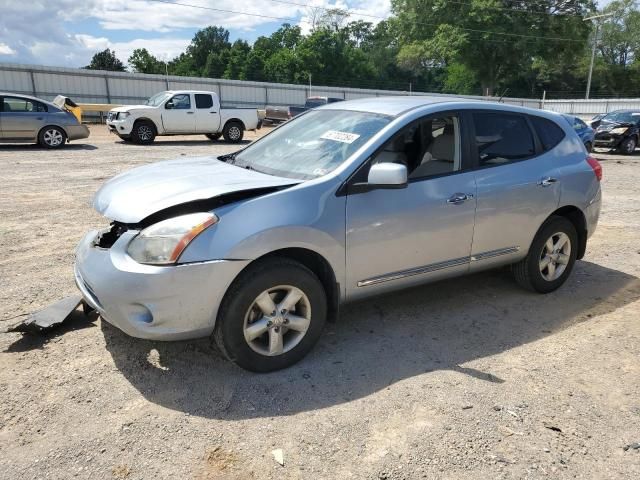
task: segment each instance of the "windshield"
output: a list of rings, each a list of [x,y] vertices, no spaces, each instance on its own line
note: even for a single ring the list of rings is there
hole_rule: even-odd
[[[161,92],[157,94],[156,94],[151,97],[146,101],[145,105],[152,106],[156,107],[162,104],[171,95],[170,92]]]
[[[377,114],[349,111],[327,110],[313,110],[284,124],[272,133],[250,145],[228,160],[234,164],[272,175],[303,180],[313,179],[331,172],[391,121],[391,117]]]
[[[633,112],[626,111],[622,112],[612,112],[603,117],[602,121],[606,122],[619,123],[636,123],[640,121],[640,112]]]

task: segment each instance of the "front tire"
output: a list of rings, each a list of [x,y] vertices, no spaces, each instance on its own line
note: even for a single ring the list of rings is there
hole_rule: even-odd
[[[243,125],[239,122],[231,121],[226,124],[223,129],[223,136],[226,142],[231,143],[239,143],[243,138],[244,133],[244,129]]]
[[[47,126],[40,131],[38,137],[38,144],[45,148],[51,149],[55,149],[60,148],[64,146],[66,141],[66,133],[60,127],[52,126]]]
[[[546,221],[539,230],[531,245],[528,255],[521,261],[512,265],[512,270],[517,283],[526,289],[540,293],[549,293],[560,287],[566,280],[570,274],[577,258],[578,242],[577,232],[574,226],[568,219],[558,216],[553,216]]]
[[[154,141],[156,134],[155,126],[151,121],[142,120],[135,123],[131,132],[131,139],[134,143],[139,144],[150,144]]]
[[[626,155],[630,155],[634,153],[637,145],[637,140],[635,136],[632,136],[627,138],[622,141],[618,148],[619,152]]]
[[[234,282],[226,293],[219,312],[214,333],[214,338],[218,346],[227,358],[245,369],[256,372],[267,372],[289,367],[303,358],[313,347],[320,337],[326,320],[327,310],[326,293],[318,277],[304,265],[286,258],[271,258],[259,262],[245,270]]]

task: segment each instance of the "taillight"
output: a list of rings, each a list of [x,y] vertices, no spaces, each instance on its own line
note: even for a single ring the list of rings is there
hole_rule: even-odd
[[[591,166],[598,181],[601,181],[602,177],[602,167],[601,165],[596,158],[591,155],[588,155],[586,159],[587,163]]]

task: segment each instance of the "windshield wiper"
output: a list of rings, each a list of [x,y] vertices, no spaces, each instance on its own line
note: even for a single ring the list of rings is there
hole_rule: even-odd
[[[239,151],[228,154],[222,155],[216,158],[219,160],[233,165],[235,162],[236,157],[239,152]]]

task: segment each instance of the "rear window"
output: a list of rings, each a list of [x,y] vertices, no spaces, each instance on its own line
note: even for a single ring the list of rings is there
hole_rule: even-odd
[[[565,135],[564,131],[555,123],[553,121],[543,118],[535,116],[530,116],[530,118],[545,152],[553,148],[558,145]],[[574,124],[575,129],[577,124],[579,129],[580,127],[578,123]]]
[[[524,116],[517,114],[486,112],[473,113],[473,120],[475,128],[475,136],[480,166],[506,164],[531,157],[535,154],[535,147],[531,131]]]
[[[208,94],[195,94],[195,96],[196,108],[203,109],[208,108],[212,108],[213,104],[212,96]]]

